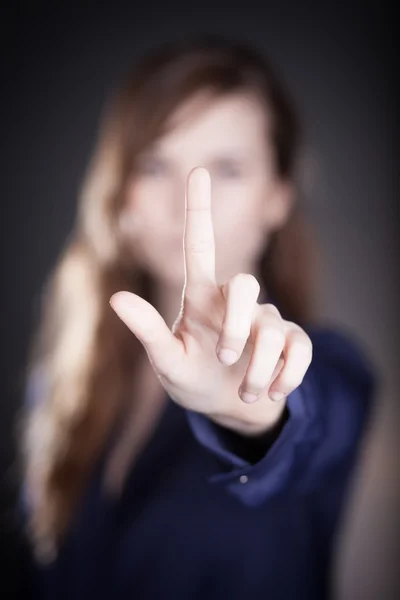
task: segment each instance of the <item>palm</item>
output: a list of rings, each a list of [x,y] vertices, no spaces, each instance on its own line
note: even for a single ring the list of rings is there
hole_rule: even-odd
[[[155,308],[139,296],[125,292],[119,292],[112,298],[112,305],[120,317],[140,340],[161,383],[171,398],[183,407],[207,414],[217,420],[236,419],[260,424],[261,429],[269,421],[274,410],[266,410],[264,403],[245,404],[239,396],[239,388],[252,371],[260,373],[260,357],[263,361],[261,367],[265,389],[259,390],[259,397],[268,397],[268,386],[279,371],[277,364],[285,346],[285,337],[288,331],[305,334],[296,325],[282,321],[277,310],[269,304],[266,311],[256,302],[259,292],[259,285],[253,276],[240,274],[221,286],[217,284],[215,273],[215,247],[211,208],[211,184],[208,172],[202,168],[196,168],[189,174],[186,197],[184,243],[185,282],[182,294],[182,307],[171,331]],[[235,350],[239,357],[230,367],[222,363],[217,352],[222,348]],[[266,341],[269,332],[269,354],[254,352],[259,340]],[[274,331],[270,323],[277,324]],[[282,368],[283,359],[278,366]]]

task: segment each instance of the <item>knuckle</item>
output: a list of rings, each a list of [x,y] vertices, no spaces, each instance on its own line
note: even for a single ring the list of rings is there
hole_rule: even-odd
[[[287,327],[292,330],[295,331],[303,331],[301,327],[296,323],[292,321],[288,320],[285,321]]]
[[[256,278],[252,274],[248,273],[238,273],[231,278],[230,282],[232,287],[236,287],[248,289],[258,295],[260,291],[260,285]]]
[[[258,376],[254,374],[250,374],[245,380],[243,384],[243,390],[253,393],[260,393],[267,386],[268,382],[264,380],[263,376]]]
[[[302,361],[310,363],[312,359],[313,351],[313,346],[311,341],[305,334],[297,336],[297,340],[293,342],[293,354]]]
[[[301,384],[304,378],[304,373],[301,374],[288,372],[282,376],[280,383],[286,394],[289,394]]]
[[[270,303],[268,303],[264,305],[264,309],[268,312],[270,313],[278,316],[281,317],[280,312],[276,306]]]
[[[299,386],[303,381],[312,359],[311,344],[298,343],[292,352],[291,357],[288,362],[280,377],[281,384],[287,391],[289,393]]]
[[[188,243],[186,247],[189,253],[194,254],[203,254],[207,252],[211,249],[213,248],[213,241],[209,239],[205,238],[206,239],[199,239],[195,241]]]
[[[269,343],[282,348],[285,344],[285,337],[284,333],[279,325],[269,322],[261,326],[260,331],[260,336],[264,339]]]
[[[285,331],[285,323],[280,314],[279,310],[275,306],[271,304],[272,305],[262,305],[259,318],[261,323],[267,326],[268,324],[279,329],[283,332]]]

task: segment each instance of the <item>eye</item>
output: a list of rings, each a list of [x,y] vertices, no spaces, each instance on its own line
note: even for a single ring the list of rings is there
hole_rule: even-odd
[[[167,166],[166,162],[162,159],[156,156],[142,156],[137,162],[137,167],[136,169],[138,174],[146,176],[158,176],[163,175],[167,173]]]
[[[211,170],[214,176],[219,177],[231,179],[235,179],[241,177],[243,173],[242,167],[237,160],[229,159],[221,159],[214,162]]]

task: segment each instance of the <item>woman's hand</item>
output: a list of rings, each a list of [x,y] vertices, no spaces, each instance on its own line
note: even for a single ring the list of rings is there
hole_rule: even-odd
[[[252,274],[237,274],[221,286],[217,285],[215,273],[215,248],[211,209],[211,187],[210,176],[204,168],[198,167],[190,173],[187,184],[184,240],[185,280],[181,309],[171,331],[155,308],[139,296],[128,292],[117,292],[110,300],[112,307],[143,345],[155,372],[169,396],[182,407],[205,414],[217,423],[243,434],[258,435],[273,427],[284,409],[286,396],[301,383],[312,359],[312,344],[305,332],[297,325],[282,319],[277,308],[270,304],[257,304],[260,286]]]

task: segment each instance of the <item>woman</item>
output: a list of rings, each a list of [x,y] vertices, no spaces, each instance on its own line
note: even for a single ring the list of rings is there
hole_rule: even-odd
[[[42,598],[323,598],[328,594],[334,538],[373,390],[373,380],[366,360],[347,336],[313,326],[313,254],[296,195],[296,168],[301,141],[298,121],[287,93],[265,58],[243,44],[210,38],[164,46],[145,58],[123,84],[107,111],[83,190],[74,231],[50,281],[29,382],[29,411],[25,433],[27,517],[37,559],[38,594]]]

